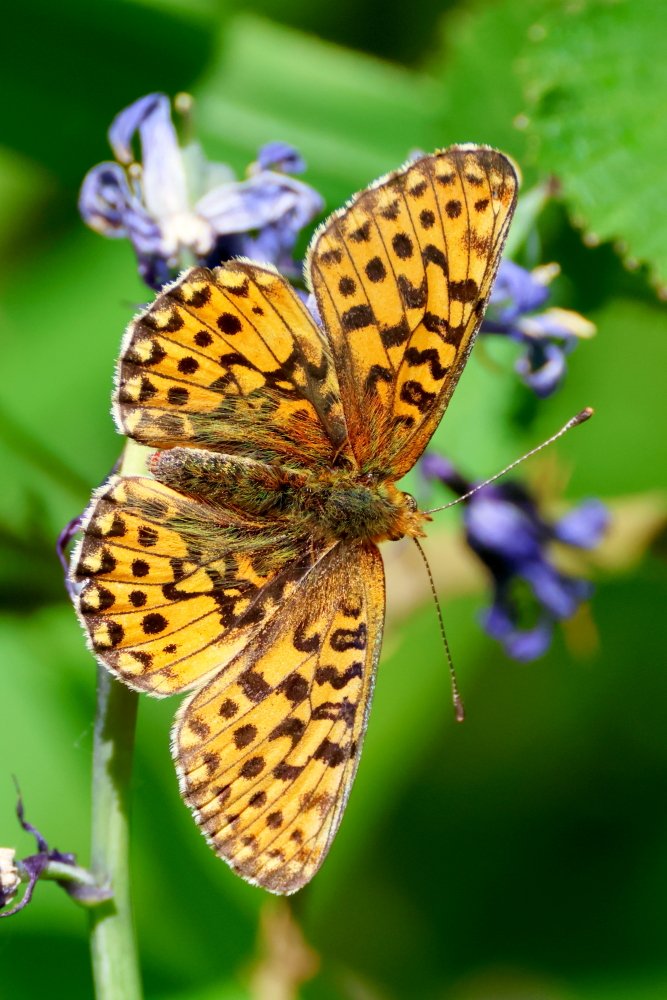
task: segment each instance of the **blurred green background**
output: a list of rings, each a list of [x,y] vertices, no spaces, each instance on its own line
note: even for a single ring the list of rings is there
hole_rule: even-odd
[[[468,710],[467,724],[455,727],[436,620],[418,564],[397,584],[419,608],[390,621],[365,750],[345,819],[323,870],[293,904],[291,925],[278,904],[241,882],[209,851],[180,800],[167,745],[174,704],[141,699],[134,787],[134,874],[137,924],[147,996],[159,1000],[286,997],[310,946],[313,976],[298,992],[305,998],[488,1000],[650,1000],[667,996],[667,771],[663,511],[665,435],[661,421],[666,365],[667,201],[664,195],[666,63],[661,49],[667,18],[661,2],[462,2],[341,0],[328,6],[289,0],[220,6],[210,0],[36,1],[15,8],[2,43],[3,128],[0,149],[0,335],[2,342],[0,545],[2,720],[0,727],[0,844],[31,854],[34,845],[16,826],[11,773],[20,779],[29,817],[55,846],[88,859],[89,782],[95,671],[63,589],[53,540],[112,466],[121,447],[108,414],[112,372],[123,328],[145,296],[129,245],[107,241],[85,229],[75,211],[78,185],[88,168],[109,155],[105,135],[113,114],[144,93],[189,91],[197,97],[196,126],[209,156],[244,170],[262,143],[279,138],[298,145],[330,210],[415,150],[471,140],[501,146],[520,162],[526,189],[555,174],[561,185],[524,249],[524,262],[560,261],[557,301],[596,322],[599,334],[572,354],[565,388],[539,405],[516,381],[512,345],[473,356],[436,441],[471,477],[491,474],[588,403],[599,411],[595,421],[558,444],[550,458],[523,473],[564,483],[567,502],[597,494],[616,511],[613,532],[596,563],[597,592],[590,609],[558,634],[549,655],[528,667],[509,662],[476,623],[489,591],[462,586],[446,564],[457,514],[443,515],[429,550],[446,595],[446,621]],[[85,915],[56,887],[44,884],[27,910],[0,925],[0,998],[91,997]]]

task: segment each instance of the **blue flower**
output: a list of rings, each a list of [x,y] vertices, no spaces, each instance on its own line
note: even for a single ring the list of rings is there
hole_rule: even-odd
[[[530,272],[510,260],[505,260],[501,263],[482,328],[483,333],[505,335],[518,342],[526,349],[516,364],[516,369],[523,381],[541,398],[551,395],[560,385],[566,370],[566,355],[572,351],[580,338],[591,337],[595,331],[595,326],[576,312],[555,307],[539,312],[549,299],[548,283],[559,273],[558,265],[546,265]]]
[[[553,542],[559,542],[581,549],[590,549],[597,545],[609,523],[609,513],[600,501],[593,499],[583,502],[558,521],[549,521],[541,515],[534,500],[523,486],[511,481],[484,487],[465,502],[464,521],[468,544],[492,574],[495,596],[491,607],[484,612],[482,622],[487,633],[500,642],[509,656],[520,661],[530,661],[542,655],[549,648],[555,622],[572,616],[581,602],[591,596],[592,586],[588,581],[563,573],[552,563],[550,550]],[[427,479],[440,481],[461,496],[473,488],[445,458],[430,453],[421,462],[421,472]]]
[[[239,181],[227,165],[208,161],[196,141],[179,146],[167,96],[153,93],[134,102],[117,115],[109,130],[109,141],[117,161],[98,164],[85,176],[78,203],[83,220],[93,229],[111,238],[128,238],[134,246],[142,279],[156,290],[187,264],[195,262],[213,266],[237,254],[273,264],[291,276],[299,274],[291,253],[300,232],[323,208],[323,200],[315,190],[287,173],[303,171],[305,164],[295,149],[286,144],[274,142],[262,147],[245,180]],[[141,162],[135,162],[132,144],[138,134],[141,150]]]

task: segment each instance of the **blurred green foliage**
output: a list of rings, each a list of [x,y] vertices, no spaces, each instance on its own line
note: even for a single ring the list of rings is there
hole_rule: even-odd
[[[559,260],[558,304],[580,310],[598,325],[598,337],[576,350],[564,390],[540,405],[515,381],[510,345],[473,356],[436,441],[471,476],[490,474],[587,403],[599,409],[595,421],[558,445],[560,467],[571,474],[567,499],[595,494],[611,500],[664,486],[665,438],[657,423],[666,365],[667,319],[649,279],[665,278],[667,232],[662,183],[664,136],[657,111],[667,103],[665,66],[656,49],[667,18],[659,2],[412,3],[312,5],[300,0],[222,8],[210,0],[34,3],[15,10],[0,62],[4,124],[0,163],[0,329],[4,378],[0,417],[0,550],[2,717],[0,733],[0,844],[33,849],[14,821],[13,772],[21,782],[29,817],[55,846],[86,859],[95,670],[64,592],[52,545],[62,525],[81,510],[118,455],[120,444],[108,414],[112,372],[123,327],[146,295],[135,275],[131,249],[85,231],[76,214],[76,188],[88,167],[106,157],[105,130],[116,111],[145,92],[191,90],[197,98],[198,127],[208,153],[243,169],[263,142],[279,138],[298,145],[330,210],[416,149],[472,140],[500,145],[519,160],[528,186],[554,173],[561,179],[562,200],[549,206],[524,251],[525,263]],[[665,577],[659,552],[629,560],[625,573],[601,572],[588,632],[581,622],[559,636],[547,658],[527,668],[507,662],[474,621],[484,595],[450,600],[445,612],[470,718],[455,728],[434,612],[429,606],[389,632],[359,776],[339,836],[321,873],[293,904],[304,936],[320,957],[320,973],[302,990],[305,998],[441,997],[450,1000],[655,1000],[667,994],[667,837],[664,638]],[[142,700],[136,761],[133,859],[137,923],[148,997],[160,1000],[246,997],[266,895],[243,884],[208,850],[180,800],[167,745],[174,704]],[[57,887],[41,885],[29,910],[0,925],[0,997],[90,997],[85,917]],[[568,216],[635,259],[640,268],[629,273],[610,244],[586,248]]]

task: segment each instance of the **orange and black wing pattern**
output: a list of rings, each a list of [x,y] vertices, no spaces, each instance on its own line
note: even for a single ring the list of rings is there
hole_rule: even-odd
[[[487,147],[459,146],[419,159],[360,193],[340,212],[333,215],[314,238],[308,260],[310,281],[334,357],[351,444],[360,467],[379,467],[399,478],[417,461],[435,429],[454,390],[482,320],[516,202],[517,178],[511,162],[502,154]]]
[[[79,586],[78,613],[94,653],[107,668],[132,688],[163,696],[191,689],[227,666],[259,630],[290,598],[302,576],[327,548],[297,536],[284,525],[274,526],[251,519],[241,513],[186,496],[150,478],[114,476],[97,491],[83,520],[83,538],[72,557],[72,580]]]
[[[242,877],[276,893],[292,893],[309,881],[319,867],[338,828],[357,767],[380,649],[384,615],[384,579],[381,555],[374,545],[340,543],[322,558],[304,578],[281,615],[275,617],[233,663],[233,683],[226,674],[214,678],[186,702],[179,713],[173,739],[173,751],[184,797],[213,847]]]
[[[385,603],[382,559],[371,539],[394,536],[372,528],[390,492],[380,492],[414,465],[437,425],[465,364],[493,283],[516,198],[517,178],[509,159],[489,148],[460,146],[419,159],[364,191],[326,222],[311,244],[307,270],[322,322],[317,324],[297,294],[275,270],[238,259],[213,270],[192,267],[131,323],[123,343],[113,401],[118,430],[154,451],[145,476],[115,475],[94,494],[83,521],[83,538],[72,558],[72,578],[79,588],[78,612],[98,660],[127,685],[155,695],[192,691],[177,717],[172,746],[183,795],[216,852],[247,880],[278,893],[291,893],[308,882],[320,865],[338,828],[357,767],[381,644]]]
[[[169,448],[177,445],[203,448],[296,466],[328,465],[347,448],[347,435],[334,365],[327,341],[294,290],[275,270],[243,261],[233,261],[212,271],[193,267],[162,292],[153,305],[135,319],[126,333],[119,365],[113,410],[119,431],[152,448]]]

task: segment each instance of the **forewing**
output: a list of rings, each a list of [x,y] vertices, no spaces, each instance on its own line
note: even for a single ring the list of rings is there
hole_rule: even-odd
[[[72,559],[72,580],[81,586],[77,609],[94,653],[111,671],[131,687],[162,696],[191,688],[225,667],[289,597],[306,571],[326,548],[293,536],[282,524],[279,528],[260,522],[251,522],[239,513],[189,499],[161,483],[149,479],[112,477],[94,496],[83,522],[84,537]]]
[[[345,209],[331,217],[315,237],[309,255],[310,280],[332,346],[350,438],[359,464],[379,463],[399,477],[418,459],[439,421],[458,380],[483,316],[516,200],[517,178],[509,159],[488,147],[460,146],[422,158],[358,195]]]
[[[347,435],[337,381],[328,344],[298,296],[276,271],[239,260],[213,270],[193,267],[159,295],[155,302],[132,322],[125,337],[118,372],[114,412],[120,431],[150,447],[194,446],[271,461],[307,466],[330,463],[345,450]]]
[[[236,679],[231,684],[226,674],[216,677],[184,704],[176,723],[173,746],[183,794],[213,848],[245,879],[276,893],[292,893],[309,881],[318,869],[337,830],[353,780],[365,728],[381,641],[384,615],[384,580],[381,556],[375,545],[341,543],[327,554],[303,580],[280,616],[273,619],[232,665]]]

